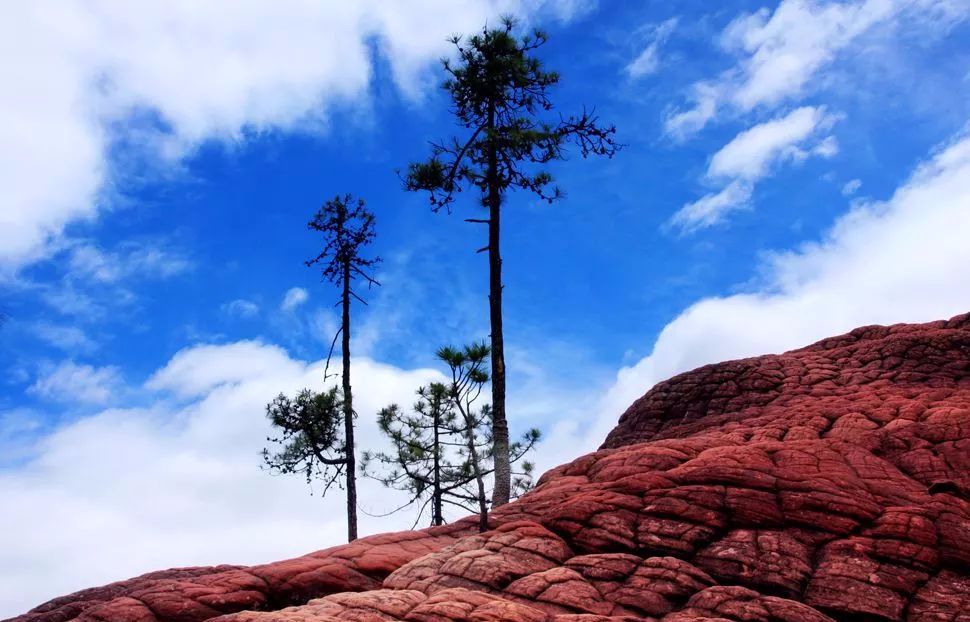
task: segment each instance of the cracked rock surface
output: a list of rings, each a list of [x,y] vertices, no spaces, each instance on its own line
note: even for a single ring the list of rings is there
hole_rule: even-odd
[[[970,314],[928,324],[862,328],[796,351],[706,366],[659,384],[626,410],[600,450],[544,474],[535,490],[490,515],[490,531],[479,535],[474,519],[424,531],[383,534],[286,561],[251,567],[224,566],[163,571],[56,599],[12,620],[23,622],[357,622],[411,621],[616,622],[630,621],[709,622],[970,622]]]

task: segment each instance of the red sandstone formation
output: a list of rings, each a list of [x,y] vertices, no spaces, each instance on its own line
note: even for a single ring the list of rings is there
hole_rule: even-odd
[[[600,451],[548,472],[531,494],[491,515],[491,532],[477,534],[472,520],[433,530],[380,535],[292,560],[261,566],[197,568],[165,571],[59,598],[13,620],[26,622],[199,622],[221,616],[218,622],[445,621],[615,622],[640,620],[766,622],[881,621],[970,622],[970,314],[931,324],[863,328],[790,353],[710,365],[661,383],[630,407]]]

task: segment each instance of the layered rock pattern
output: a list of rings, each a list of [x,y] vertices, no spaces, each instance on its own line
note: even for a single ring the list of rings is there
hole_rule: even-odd
[[[489,532],[478,534],[473,520],[431,530],[377,536],[296,559],[261,566],[197,568],[161,572],[56,599],[14,620],[18,622],[200,622],[218,617],[219,622],[450,621],[611,622],[643,620],[765,622],[863,621],[970,622],[970,314],[931,324],[865,328],[792,352],[707,366],[663,382],[630,407],[601,450],[544,474],[534,492],[492,513]]]

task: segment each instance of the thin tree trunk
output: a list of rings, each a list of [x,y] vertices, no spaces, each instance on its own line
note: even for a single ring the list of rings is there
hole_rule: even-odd
[[[433,526],[443,525],[444,521],[442,513],[442,496],[440,476],[440,399],[436,405],[433,401],[431,404],[433,416],[433,433],[434,437],[433,446],[433,506],[432,510],[433,514],[432,521]]]
[[[475,440],[475,426],[469,405],[461,406],[460,398],[456,397],[457,404],[465,422],[465,439],[477,487],[477,494],[479,509],[479,528],[480,532],[488,531],[488,510],[485,485],[482,473],[480,460]]]
[[[474,431],[472,427],[470,434],[469,448],[473,464],[473,470],[475,477],[477,486],[479,507],[479,531],[483,533],[488,530],[488,511],[485,486],[478,455],[474,440]]]
[[[490,325],[491,323],[491,378],[493,425],[494,486],[492,496],[492,508],[507,504],[510,498],[511,472],[509,452],[509,434],[505,408],[506,386],[502,301],[503,288],[500,237],[501,193],[499,187],[497,153],[492,137],[495,121],[495,111],[493,103],[489,110],[488,125],[489,139],[487,171],[488,183],[488,193],[487,200],[489,212],[488,233]]]
[[[350,266],[348,262],[344,265],[343,282],[342,311],[342,361],[343,365],[342,378],[345,433],[345,453],[347,509],[348,541],[352,542],[358,538],[357,527],[356,464],[355,456],[353,404],[350,376],[350,290],[351,275]]]

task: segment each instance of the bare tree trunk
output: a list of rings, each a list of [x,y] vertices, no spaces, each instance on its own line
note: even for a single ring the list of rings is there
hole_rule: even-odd
[[[433,459],[433,491],[432,526],[438,526],[444,523],[442,507],[442,495],[440,475],[440,400],[438,404],[431,403],[433,418],[433,450],[434,454]]]
[[[475,424],[471,415],[470,405],[462,406],[458,398],[455,398],[465,422],[465,439],[477,487],[477,497],[479,508],[479,531],[484,532],[488,530],[488,510],[485,485],[482,473],[480,459],[475,440]]]
[[[489,280],[489,295],[491,334],[491,388],[492,392],[494,481],[492,497],[492,508],[509,503],[511,482],[511,469],[509,451],[509,434],[505,408],[506,386],[502,301],[503,288],[502,279],[502,264],[500,244],[500,227],[501,195],[499,185],[496,147],[491,139],[495,121],[495,111],[493,103],[489,110],[488,127],[490,140],[488,150],[488,193],[487,200],[489,212],[488,230]]]
[[[345,453],[347,508],[348,541],[352,542],[358,538],[357,521],[356,468],[354,434],[354,417],[352,393],[350,379],[350,289],[351,275],[350,266],[347,262],[344,266],[343,281],[342,310],[342,380],[345,434]]]

